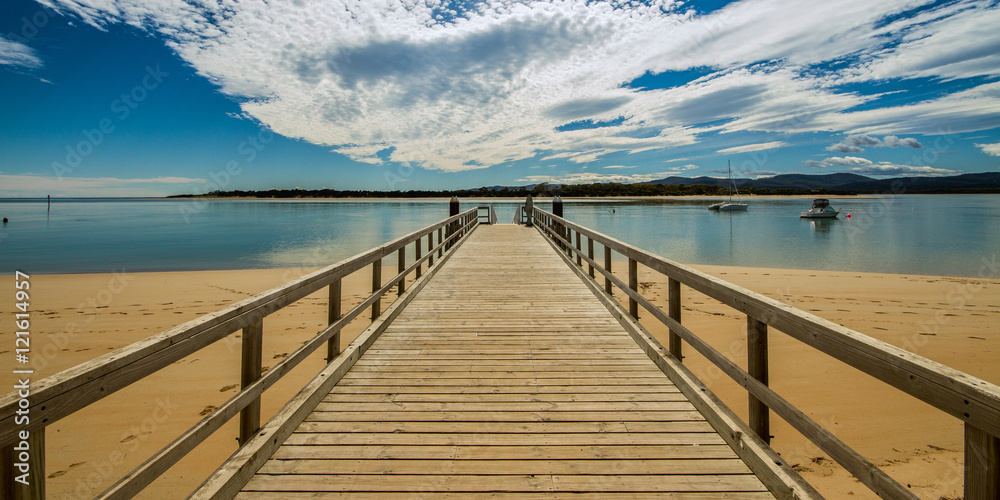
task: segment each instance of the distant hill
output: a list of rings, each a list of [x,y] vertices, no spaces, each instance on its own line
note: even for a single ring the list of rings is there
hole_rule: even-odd
[[[274,189],[258,191],[214,191],[204,195],[176,195],[171,198],[208,197],[293,198],[452,197],[524,197],[530,194],[537,196],[597,197],[616,196],[640,197],[649,196],[717,196],[727,193],[728,180],[708,177],[669,177],[663,179],[641,183],[550,184],[546,183],[521,186],[493,186],[459,190],[368,191],[323,189],[319,190],[287,189]],[[875,179],[855,174],[843,173],[820,175],[786,174],[757,179],[735,179],[736,185],[743,193],[763,195],[815,194],[820,195],[913,193],[1000,193],[1000,173],[992,172],[943,177],[908,177],[888,179]]]
[[[739,178],[734,180],[738,189],[762,190],[775,191],[779,190],[804,191],[812,191],[817,190],[850,192],[860,194],[887,193],[938,193],[961,192],[1000,192],[1000,173],[990,172],[941,177],[904,177],[884,179],[876,179],[856,174],[841,173],[818,175],[796,174],[784,174],[771,177],[755,179]],[[724,187],[728,186],[726,179],[703,177],[688,178],[680,177],[669,177],[644,183],[663,185],[689,185],[700,184]]]

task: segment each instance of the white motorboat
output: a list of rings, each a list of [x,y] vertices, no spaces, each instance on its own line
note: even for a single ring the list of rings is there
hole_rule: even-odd
[[[812,207],[809,211],[804,212],[800,212],[800,218],[829,219],[837,218],[840,211],[836,210],[830,206],[828,199],[814,199]]]

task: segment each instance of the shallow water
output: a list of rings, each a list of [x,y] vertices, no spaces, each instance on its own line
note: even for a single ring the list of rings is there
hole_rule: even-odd
[[[332,263],[447,217],[447,200],[302,201],[178,200],[54,200],[49,210],[44,200],[0,200],[0,216],[11,220],[0,228],[0,272],[63,273],[130,271],[232,269],[280,267],[312,267]],[[832,197],[831,204],[843,212],[837,220],[801,220],[797,214],[809,208],[812,200],[799,198],[750,199],[747,213],[721,213],[705,210],[711,199],[621,200],[566,200],[566,218],[681,263],[946,275],[998,277],[997,254],[1000,249],[1000,195],[903,195],[880,197]],[[517,201],[462,200],[462,211],[481,204],[494,205],[501,223],[512,222]],[[549,211],[548,199],[537,204]]]

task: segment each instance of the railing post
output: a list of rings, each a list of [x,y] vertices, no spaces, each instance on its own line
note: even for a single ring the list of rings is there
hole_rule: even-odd
[[[21,440],[16,444],[12,444],[3,448],[0,453],[0,498],[14,500],[36,500],[45,498],[45,486],[46,480],[45,467],[45,427],[31,431],[27,440],[27,450],[18,450]],[[27,485],[15,480],[24,474]],[[27,470],[23,470],[16,464],[26,464]],[[27,454],[27,460],[23,460],[22,452]]]
[[[381,258],[373,262],[372,279],[372,294],[380,290],[382,286],[381,272],[382,264]],[[381,297],[379,300],[375,300],[372,306],[371,320],[374,322],[377,319],[381,312]]]
[[[612,261],[611,248],[605,245],[604,250],[604,264],[605,270],[610,274],[612,270]],[[607,277],[605,277],[605,292],[609,294],[609,295],[613,295],[612,281]]]
[[[577,263],[577,266],[582,267],[582,262],[583,262],[581,250],[581,234],[577,230],[575,240],[575,246],[577,251],[577,255],[576,259]]]
[[[332,324],[342,318],[342,281],[339,279],[332,283],[329,287],[328,318],[328,324]],[[327,362],[332,361],[336,356],[340,354],[340,331],[338,330],[329,340],[327,346]]]
[[[991,434],[968,423],[965,423],[964,490],[964,500],[994,500],[1000,497],[1000,438]]]
[[[768,386],[768,325],[748,315],[747,320],[748,364],[748,374]],[[770,444],[769,415],[769,408],[752,394],[748,394],[749,404],[749,427],[766,443]]]
[[[262,343],[263,321],[262,319],[242,329],[241,390],[259,379],[262,371]],[[260,430],[260,398],[259,396],[241,411],[240,418],[240,429],[239,442],[241,446],[247,443],[251,437]]]
[[[592,262],[594,258],[594,241],[592,237],[588,237],[588,257]],[[588,263],[588,270],[590,278],[593,279],[595,278],[595,270],[593,264]]]
[[[418,238],[415,242],[415,261],[419,261],[421,257],[422,251],[422,238]],[[419,279],[422,275],[422,265],[418,265],[415,270],[415,279]]]
[[[405,262],[405,246],[398,250],[397,255],[397,259],[398,263],[397,268],[397,274],[401,274],[405,271],[406,267]],[[398,295],[401,296],[405,291],[405,277],[399,281],[398,286]]]
[[[628,262],[628,278],[629,288],[634,291],[638,291],[638,278],[637,261],[629,257]],[[630,296],[629,299],[629,313],[633,318],[638,319],[639,315],[638,308],[638,302]]]
[[[672,278],[668,278],[668,316],[679,323],[681,322],[681,293],[680,282]],[[670,353],[679,361],[683,361],[681,337],[673,331],[670,331],[668,335],[668,348]]]
[[[444,228],[442,227],[438,229],[438,242],[439,244],[443,242],[444,240],[443,232]],[[440,259],[443,255],[444,248],[442,245],[442,247],[438,249],[438,256]]]
[[[427,234],[428,242],[428,249],[430,254],[428,258],[428,269],[433,265],[434,261],[434,253],[432,250],[434,247],[434,235],[433,230]]]
[[[448,223],[445,235],[447,242],[445,246],[445,250],[450,249],[454,242],[451,237],[456,231],[457,222],[453,221],[453,222]],[[460,206],[457,197],[453,197],[450,201],[449,207],[449,214],[451,218],[459,214]]]
[[[525,207],[524,209],[527,217],[525,225],[528,227],[532,227],[533,223],[532,224],[533,212],[533,201],[530,193],[527,197]]]

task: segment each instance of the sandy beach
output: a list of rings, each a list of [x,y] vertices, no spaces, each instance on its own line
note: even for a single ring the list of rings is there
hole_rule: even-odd
[[[709,273],[993,383],[1000,383],[1000,280],[990,279],[706,266],[694,266]],[[32,350],[36,381],[305,274],[307,269],[59,275],[31,276]],[[774,330],[770,336],[771,386],[922,498],[962,496],[962,423]],[[47,428],[48,493],[52,498],[89,497],[99,493],[238,391],[240,346],[237,333]],[[773,446],[829,498],[876,498],[775,416],[772,420]],[[264,320],[264,366],[271,366],[321,329],[326,319],[325,291],[308,297]],[[736,361],[745,364],[745,317],[684,287],[683,323]],[[236,448],[237,427],[233,421],[146,490],[141,498],[178,497],[192,490]],[[685,362],[743,417],[746,412],[746,393],[687,347]],[[321,367],[323,353],[316,354],[263,396],[262,418],[268,418]],[[370,276],[363,271],[345,279],[345,301],[357,301],[368,292]],[[663,277],[643,273],[639,283],[644,292],[665,308],[666,289]],[[0,355],[9,359],[14,344],[12,333],[0,333]],[[367,325],[361,319],[344,332],[344,345]],[[646,326],[666,344],[666,329],[645,319]],[[9,388],[14,381],[9,369],[1,371],[0,382]],[[0,286],[12,289],[13,275],[0,276]],[[12,303],[0,304],[0,313],[11,313]]]

